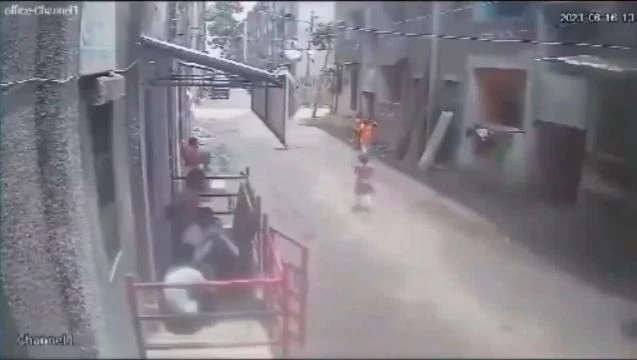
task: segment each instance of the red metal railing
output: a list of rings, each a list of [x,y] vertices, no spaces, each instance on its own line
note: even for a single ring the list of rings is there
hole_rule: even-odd
[[[307,311],[307,299],[309,288],[307,276],[309,261],[309,252],[305,245],[275,229],[270,227],[269,232],[272,239],[272,243],[275,244],[274,239],[279,236],[298,248],[301,253],[301,259],[298,267],[288,263],[282,263],[287,277],[284,279],[288,282],[285,287],[289,294],[289,296],[297,302],[299,307],[298,312],[289,311],[291,317],[297,321],[298,327],[296,335],[301,346],[305,344]],[[299,289],[295,290],[289,281],[293,281],[289,275],[292,274],[298,276],[300,271],[301,281],[299,285]]]
[[[282,261],[269,231],[261,231],[260,236],[264,246],[263,261],[268,264],[264,276],[260,278],[230,280],[226,281],[210,281],[193,284],[167,284],[159,282],[135,282],[133,275],[127,275],[127,288],[128,300],[133,316],[133,323],[141,358],[145,358],[148,350],[193,349],[271,346],[280,346],[283,358],[289,355],[291,337],[290,326],[290,319],[292,315],[289,309],[289,297],[292,292],[288,288],[288,268]],[[267,310],[249,311],[226,313],[170,314],[140,314],[137,304],[137,292],[141,290],[174,288],[183,289],[191,289],[196,287],[209,289],[252,288],[263,288]],[[178,343],[165,344],[157,343],[147,343],[142,332],[142,322],[175,319],[200,318],[215,319],[234,318],[254,316],[275,320],[268,323],[279,326],[281,330],[277,335],[276,326],[268,326],[269,341],[255,342],[210,343],[206,342]],[[294,318],[298,318],[298,314],[294,314]],[[265,225],[262,229],[269,229]]]

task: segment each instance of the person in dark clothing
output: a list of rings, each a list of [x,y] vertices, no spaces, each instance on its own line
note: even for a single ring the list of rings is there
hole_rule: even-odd
[[[177,194],[167,209],[167,217],[171,224],[172,231],[173,257],[173,263],[182,262],[188,262],[192,260],[192,247],[183,242],[183,237],[184,233],[188,227],[196,222],[198,211],[200,205],[199,194],[205,191],[205,174],[200,168],[194,168],[187,174],[184,189]]]

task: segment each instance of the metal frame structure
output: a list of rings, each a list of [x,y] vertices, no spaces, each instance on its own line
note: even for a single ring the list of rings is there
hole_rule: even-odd
[[[144,80],[145,84],[152,86],[187,87],[194,86],[198,87],[207,86],[213,87],[222,85],[215,82],[214,75],[220,72],[224,74],[230,82],[230,87],[250,88],[252,96],[252,109],[279,141],[286,147],[285,124],[290,116],[289,91],[291,84],[289,73],[271,72],[234,61],[213,56],[204,52],[146,36],[141,36],[139,42],[142,48],[154,56],[172,61],[177,60],[179,66],[195,67],[204,70],[212,70],[210,75],[175,75],[172,69],[160,75],[156,74]],[[283,114],[279,113],[277,109],[284,109]],[[254,102],[255,96],[261,100]],[[261,92],[257,89],[266,89]],[[142,62],[142,66],[148,65]]]
[[[149,350],[167,350],[272,346],[280,348],[282,357],[288,357],[293,340],[304,346],[306,335],[307,297],[308,291],[307,274],[309,263],[309,252],[306,246],[270,226],[268,215],[261,212],[261,199],[255,196],[248,181],[249,169],[238,175],[211,176],[206,179],[242,180],[244,183],[238,194],[200,194],[201,198],[218,196],[229,197],[240,196],[243,190],[250,217],[258,221],[255,237],[256,256],[253,260],[259,271],[258,275],[250,278],[225,281],[210,281],[194,284],[168,284],[157,282],[136,282],[133,275],[127,275],[127,300],[133,316],[133,324],[140,358],[145,359]],[[234,312],[222,312],[200,313],[195,315],[158,313],[140,313],[138,306],[138,293],[149,289],[162,290],[168,288],[188,289],[202,288],[212,291],[216,289],[263,289],[265,309]],[[247,318],[264,320],[270,341],[250,342],[240,341],[229,343],[201,342],[150,343],[146,341],[142,323],[148,321],[186,319],[194,317],[208,319],[236,319]],[[278,240],[284,241],[300,251],[300,265],[295,265],[284,261],[279,251]],[[231,212],[214,212],[218,214],[234,214]],[[183,180],[185,177],[175,177],[174,180]],[[297,323],[297,329],[291,328],[293,323]],[[295,301],[298,305],[294,309]]]
[[[255,195],[249,181],[250,170],[247,168],[239,174],[207,176],[205,180],[241,180],[238,193],[200,193],[201,198],[228,198],[228,210],[214,212],[219,215],[232,215],[232,232],[243,242],[237,246],[251,246],[250,251],[240,253],[240,257],[251,253],[251,258],[244,257],[240,265],[249,264],[245,278],[226,281],[208,281],[196,284],[167,284],[156,282],[136,282],[132,275],[127,276],[127,298],[133,317],[133,322],[140,358],[145,358],[148,350],[163,350],[271,346],[280,346],[282,356],[288,356],[293,339],[303,344],[305,340],[305,322],[308,285],[307,278],[309,255],[307,247],[270,226],[267,214],[262,213],[260,197]],[[142,329],[142,322],[149,321],[190,318],[194,315],[156,314],[140,313],[138,306],[138,292],[148,289],[163,289],[168,288],[203,288],[209,290],[223,288],[263,289],[265,309],[228,313],[215,313],[195,314],[198,318],[220,319],[235,318],[266,319],[266,328],[269,340],[256,343],[245,341],[224,344],[214,343],[146,343]],[[271,109],[281,105],[285,116],[288,111],[288,79],[284,76],[225,59],[221,59],[202,52],[153,38],[142,36],[139,43],[146,51],[142,56],[141,66],[145,77],[144,82],[146,86],[188,87],[193,86],[215,86],[215,75],[224,75],[235,83],[250,83],[262,92],[260,110],[264,115],[258,114],[281,142],[285,143],[284,126],[287,116],[279,119],[283,121],[283,133],[277,133],[268,121]],[[174,199],[177,182],[185,180],[185,176],[176,172],[179,163],[176,142],[175,124],[169,124],[168,137],[171,184],[171,194]],[[300,259],[296,265],[283,260],[278,247],[284,242],[300,254]],[[209,74],[197,75],[176,74],[172,67],[175,62],[179,66],[197,68]],[[268,102],[269,88],[281,88],[285,93],[277,92],[274,96],[280,96],[273,103]],[[298,329],[292,329],[292,323],[297,323]],[[230,202],[236,198],[236,206]],[[295,298],[298,305],[293,308]]]

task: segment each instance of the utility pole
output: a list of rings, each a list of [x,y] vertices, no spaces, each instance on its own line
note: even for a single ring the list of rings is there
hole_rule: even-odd
[[[332,45],[331,41],[328,41],[328,48],[325,54],[324,62],[322,67],[321,72],[317,78],[316,85],[316,90],[313,104],[313,108],[311,118],[316,118],[317,114],[318,104],[321,98],[322,92],[322,81],[325,74],[325,70],[327,69],[328,61],[332,51]]]
[[[273,40],[272,42],[273,54],[274,57],[273,62],[275,70],[278,68],[278,60],[279,56],[278,49],[278,26],[280,19],[279,20],[279,15],[277,11],[277,2],[272,2],[273,6],[274,21]]]
[[[245,18],[243,22],[243,63],[247,64],[248,62],[247,52],[248,44],[248,21],[247,17]]]
[[[442,9],[443,3],[435,1],[432,9],[433,19],[432,23],[433,27],[432,31],[434,36],[431,41],[431,56],[429,72],[429,80],[427,102],[427,114],[425,126],[425,137],[424,142],[428,142],[429,137],[433,130],[434,121],[436,116],[435,111],[436,94],[438,81],[439,59],[440,55],[439,51],[440,45],[440,40],[436,35],[440,35],[441,22],[442,18],[438,15],[445,11]]]
[[[309,30],[309,34],[307,48],[305,52],[306,58],[306,62],[305,81],[307,82],[309,78],[310,74],[310,53],[309,51],[312,47],[312,35],[314,31],[314,22],[316,18],[314,11],[311,11],[310,20]]]

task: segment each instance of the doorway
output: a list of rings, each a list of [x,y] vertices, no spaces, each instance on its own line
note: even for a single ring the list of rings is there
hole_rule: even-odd
[[[375,93],[369,92],[361,92],[361,113],[364,118],[374,119],[375,111]]]
[[[535,121],[536,131],[536,144],[537,156],[540,174],[540,192],[542,196],[551,202],[574,204],[576,200],[586,153],[586,131],[538,119]]]
[[[526,90],[527,74],[526,70],[482,67],[474,70],[476,82],[478,110],[475,115],[478,124],[493,131],[493,135],[481,140],[474,138],[473,145],[473,155],[483,158],[491,159],[501,166],[513,146],[514,139],[512,134],[523,129],[524,119],[524,109]]]

